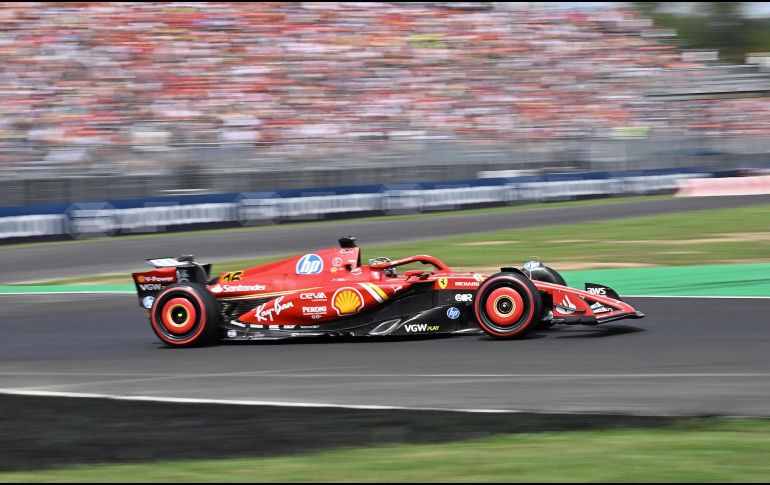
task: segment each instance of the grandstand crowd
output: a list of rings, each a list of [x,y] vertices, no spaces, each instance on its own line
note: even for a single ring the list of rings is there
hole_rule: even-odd
[[[425,3],[318,3],[124,2],[118,3],[8,2],[0,10],[0,157],[50,156],[50,147],[175,146],[206,144],[286,145],[357,140],[406,140],[433,137],[514,141],[607,136],[617,129],[679,129],[714,134],[770,134],[769,98],[667,102],[644,95],[664,79],[696,72],[702,65],[682,60],[681,50],[648,34],[655,28],[634,10],[620,7],[578,11],[535,4],[479,4],[490,8],[451,8]]]

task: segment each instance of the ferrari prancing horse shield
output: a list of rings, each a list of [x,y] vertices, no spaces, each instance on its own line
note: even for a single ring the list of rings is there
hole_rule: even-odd
[[[448,279],[446,278],[439,278],[438,281],[439,286],[441,289],[445,289],[447,287],[448,283]]]

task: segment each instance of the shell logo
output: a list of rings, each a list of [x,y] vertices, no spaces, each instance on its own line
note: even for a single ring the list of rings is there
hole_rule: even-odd
[[[145,281],[145,277],[143,276],[137,276],[139,277],[137,279],[139,283],[144,283]]]
[[[360,292],[354,288],[344,287],[337,290],[332,297],[332,306],[337,312],[339,316],[357,313],[364,305],[364,301]]]

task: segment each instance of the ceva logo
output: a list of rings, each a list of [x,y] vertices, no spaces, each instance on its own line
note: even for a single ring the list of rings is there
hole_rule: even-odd
[[[323,261],[321,257],[315,254],[306,254],[297,262],[296,269],[296,273],[300,275],[315,274],[320,273],[323,269]]]

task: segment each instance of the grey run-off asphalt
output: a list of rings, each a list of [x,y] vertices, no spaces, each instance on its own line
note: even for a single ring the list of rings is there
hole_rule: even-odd
[[[630,302],[648,315],[646,319],[594,327],[564,327],[516,341],[498,341],[482,335],[405,340],[309,340],[278,343],[230,344],[190,349],[168,349],[156,339],[133,295],[0,296],[3,312],[0,346],[0,389],[287,403],[456,409],[615,412],[651,415],[672,414],[770,415],[770,326],[766,317],[770,299],[701,299],[629,298]]]

